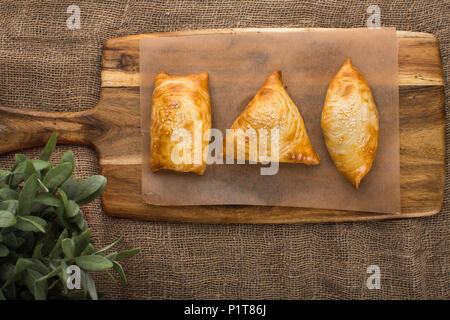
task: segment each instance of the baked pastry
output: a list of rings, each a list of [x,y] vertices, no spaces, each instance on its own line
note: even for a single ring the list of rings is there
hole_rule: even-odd
[[[330,155],[338,170],[358,189],[361,181],[370,170],[377,150],[379,131],[379,122],[377,109],[369,87],[362,75],[353,67],[349,57],[330,83],[321,117],[321,125],[327,148]]]
[[[204,72],[198,75],[180,76],[172,76],[160,71],[156,78],[153,92],[150,131],[151,145],[150,165],[153,172],[163,169],[167,169],[182,172],[193,172],[202,176],[206,168],[206,163],[202,154],[208,152],[209,137],[205,133],[211,126],[211,117],[210,100],[208,84],[208,74]]]
[[[234,159],[249,160],[257,162],[276,161],[281,162],[302,163],[310,165],[315,165],[319,163],[319,157],[311,146],[303,119],[297,107],[291,99],[285,89],[282,80],[280,71],[276,71],[270,74],[256,94],[241,114],[234,122],[231,127],[234,131]],[[258,151],[254,148],[250,148],[252,137],[257,139]],[[279,142],[278,147],[272,146],[272,142],[275,137]],[[278,160],[273,153],[272,155],[271,148],[273,152],[278,152]],[[226,144],[223,152],[226,154]],[[240,156],[245,154],[245,159]],[[274,129],[278,129],[278,133]]]

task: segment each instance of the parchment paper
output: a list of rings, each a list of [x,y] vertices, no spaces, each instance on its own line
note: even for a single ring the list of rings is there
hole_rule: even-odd
[[[397,74],[398,65],[396,32],[394,28],[376,29],[341,29],[301,32],[249,33],[203,35],[160,38],[141,40],[140,51],[141,95],[141,124],[143,139],[142,194],[144,202],[156,205],[203,205],[236,204],[305,207],[391,213],[400,213],[399,117],[399,105]],[[150,152],[149,129],[153,86],[156,75],[162,70],[175,75],[195,74],[205,71],[209,72],[212,115],[212,127],[221,130],[224,134],[254,95],[270,73],[275,70],[281,70],[288,93],[298,107],[304,119],[311,142],[321,159],[319,166],[281,163],[278,174],[270,176],[260,175],[260,165],[210,165],[203,176],[165,171],[152,173],[149,166]],[[338,172],[327,151],[320,127],[321,113],[328,85],[348,56],[352,59],[353,64],[366,79],[371,89],[379,112],[380,124],[379,146],[372,169],[357,190]]]

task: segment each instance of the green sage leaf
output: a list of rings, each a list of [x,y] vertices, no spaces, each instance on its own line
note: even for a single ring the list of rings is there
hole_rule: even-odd
[[[36,280],[37,281],[41,281],[49,279],[54,276],[58,275],[62,270],[62,268],[60,265],[59,267],[50,272],[44,276]]]
[[[95,250],[94,246],[93,246],[90,242],[81,253],[81,256],[90,255],[92,255],[93,254]]]
[[[96,254],[106,251],[110,249],[119,243],[123,238],[123,236],[120,236],[119,238],[112,243],[108,245],[103,248],[98,250],[95,252]]]
[[[39,184],[42,189],[43,190],[48,193],[49,191],[49,190],[44,184],[40,178],[37,178],[37,180]]]
[[[0,243],[0,257],[5,257],[9,254],[9,250],[5,245]]]
[[[114,277],[112,273],[111,273],[107,270],[105,270],[105,272],[111,279],[114,283],[117,283],[117,281]]]
[[[104,257],[111,261],[113,262],[116,258],[118,253],[117,252],[113,252],[109,254]]]
[[[33,262],[29,259],[23,258],[19,258],[16,263],[14,272],[16,276],[17,275],[19,274],[33,265]]]
[[[47,161],[39,160],[29,160],[34,166],[36,171],[40,171],[48,169],[52,166],[52,163]]]
[[[21,238],[19,238],[23,240],[19,240],[16,236],[14,232],[10,232],[2,234],[2,238],[3,238],[2,242],[8,246],[9,248],[16,249],[22,244],[24,240]]]
[[[18,214],[21,215],[28,215],[31,211],[32,202],[34,199],[36,195],[36,193],[39,187],[37,180],[36,174],[32,174],[26,181],[22,190],[20,193],[18,200],[19,200],[19,207]]]
[[[97,290],[96,289],[95,284],[92,278],[88,272],[86,272],[86,279],[87,289],[90,296],[93,300],[98,300]]]
[[[8,188],[1,188],[0,191],[0,200],[17,200],[19,197],[19,193],[7,187]]]
[[[55,188],[59,186],[64,183],[64,182],[72,173],[73,168],[73,164],[72,163],[64,162],[65,163],[61,163],[50,169],[44,177],[43,182],[46,187],[50,189]]]
[[[104,257],[99,255],[86,255],[88,256],[84,256],[76,257],[75,260],[76,264],[81,268],[88,271],[101,271],[109,269],[113,267],[113,265],[111,261]]]
[[[73,238],[75,243],[75,253],[76,255],[80,255],[86,247],[90,244],[91,240],[91,233],[90,229],[86,229],[78,235]]]
[[[37,173],[36,170],[34,166],[30,160],[26,160],[25,162],[24,173],[24,178],[25,180],[33,174],[36,174],[37,177]]]
[[[11,174],[11,172],[9,171],[0,169],[0,181],[2,181],[9,177]]]
[[[73,165],[75,164],[74,159],[74,155],[72,151],[73,150],[70,150],[66,152],[61,159],[61,162],[68,162],[73,164]]]
[[[42,274],[46,274],[52,270],[40,260],[38,259],[32,259],[33,264],[30,268],[37,271]]]
[[[64,228],[69,229],[67,230],[71,229],[71,227],[69,221],[68,222],[66,215],[65,217],[65,212],[64,208],[60,207],[56,207],[55,210],[56,214],[58,218],[58,220],[63,227],[64,225]]]
[[[4,228],[13,226],[14,225],[17,223],[17,219],[16,218],[11,212],[4,210],[0,210],[0,227],[4,227]]]
[[[16,165],[17,164],[19,164],[26,161],[27,159],[27,157],[23,154],[15,154]]]
[[[5,210],[10,212],[14,214],[17,212],[18,204],[18,200],[5,200],[0,202],[0,210]]]
[[[113,266],[114,270],[118,273],[124,283],[127,283],[127,281],[125,273],[122,266],[119,262],[115,261],[113,261]]]
[[[47,292],[48,288],[46,280],[40,281],[36,281],[41,278],[42,278],[42,274],[34,270],[30,269],[29,269],[25,271],[24,279],[25,283],[28,289],[33,295],[36,300],[45,300],[47,296]]]
[[[17,188],[17,187],[21,182],[25,180],[25,176],[24,172],[26,163],[26,159],[25,161],[19,162],[15,168],[12,172],[9,183],[13,188]]]
[[[66,209],[68,205],[68,199],[67,195],[64,190],[63,190],[60,188],[58,188],[57,191],[62,201],[64,208]]]
[[[18,216],[18,221],[14,228],[16,228],[22,231],[31,231],[35,232],[39,231],[43,233],[45,233],[45,227],[47,226],[47,222],[43,219],[36,216]]]
[[[80,205],[83,205],[88,203],[95,199],[102,192],[106,185],[107,179],[103,176],[99,175],[95,175],[86,179],[81,185],[80,189],[75,196],[74,200]]]
[[[75,201],[71,200],[68,200],[68,204],[66,208],[66,215],[68,218],[72,218],[76,217],[80,210],[79,206],[78,205]]]
[[[49,255],[50,258],[53,259],[59,256],[60,252],[62,252],[62,240],[68,237],[68,230],[66,229],[64,229],[59,236],[56,242]]]
[[[12,278],[14,276],[15,272],[15,267],[13,264],[9,263],[4,263],[0,265],[0,280],[5,281]]]
[[[128,258],[137,254],[142,250],[139,248],[135,248],[133,249],[127,250],[119,252],[116,257],[116,260],[120,260]]]
[[[50,137],[44,149],[44,150],[40,156],[40,160],[47,161],[48,161],[56,146],[57,138],[55,133],[53,133]]]
[[[79,182],[71,175],[61,186],[61,188],[66,194],[69,199],[74,199],[75,196],[79,191],[81,187],[81,183]]]
[[[58,206],[62,206],[62,203],[59,198],[50,193],[42,193],[38,195],[37,195],[34,200],[35,202],[43,204],[47,206],[58,207]]]
[[[56,287],[60,282],[60,279],[55,279],[57,280],[54,280],[48,288],[49,291]]]
[[[42,242],[37,244],[36,243],[35,249],[34,247],[32,258],[35,259],[41,259],[42,255],[42,250],[43,244]]]
[[[75,245],[74,240],[70,238],[65,238],[67,239],[62,240],[62,248],[63,252],[67,258],[71,259],[74,258],[75,254]]]
[[[68,292],[67,283],[69,276],[67,273],[67,269],[68,267],[67,265],[63,260],[60,264],[60,265],[62,269],[60,273],[59,272],[59,277],[61,281],[64,294]]]

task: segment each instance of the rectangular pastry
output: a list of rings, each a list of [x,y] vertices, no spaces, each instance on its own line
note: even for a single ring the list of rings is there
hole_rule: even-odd
[[[202,175],[206,169],[206,161],[202,154],[207,154],[209,139],[208,133],[211,126],[211,119],[210,98],[208,84],[208,73],[204,72],[198,75],[178,76],[173,76],[161,71],[156,77],[152,100],[152,105],[150,131],[150,165],[153,172],[163,169],[167,169],[182,172],[192,172]]]

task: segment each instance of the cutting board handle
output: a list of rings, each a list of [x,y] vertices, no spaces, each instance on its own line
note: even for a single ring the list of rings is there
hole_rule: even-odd
[[[46,142],[53,132],[57,134],[58,139],[58,143],[69,144],[76,144],[93,145],[93,141],[102,134],[102,127],[99,120],[96,116],[96,108],[84,111],[76,112],[47,112],[13,108],[7,107],[0,105],[0,154],[25,148],[45,145]]]

